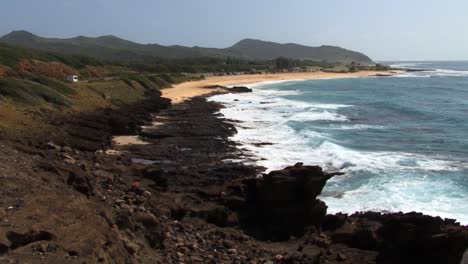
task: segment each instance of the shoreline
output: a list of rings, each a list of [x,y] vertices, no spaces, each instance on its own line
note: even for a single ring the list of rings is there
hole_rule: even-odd
[[[229,75],[225,76],[219,76],[209,77],[203,80],[184,82],[179,84],[173,85],[173,87],[162,90],[162,96],[171,99],[172,103],[175,104],[185,101],[193,97],[207,95],[214,92],[223,92],[223,90],[219,88],[214,89],[204,88],[205,86],[216,85],[224,86],[237,85],[244,85],[270,81],[307,80],[314,79],[337,78],[369,77],[377,76],[379,74],[390,72],[375,71],[359,71],[361,72],[349,73],[339,73],[317,72],[284,73],[266,74]],[[391,72],[397,74],[405,72],[399,70],[391,71]]]
[[[172,100],[172,106],[184,104],[193,99],[202,98],[207,99],[216,95],[230,93],[226,89],[220,88],[208,88],[204,86],[216,85],[220,86],[245,85],[249,84],[254,85],[271,82],[294,81],[301,81],[317,79],[351,78],[366,77],[373,77],[377,74],[382,74],[382,72],[376,71],[364,71],[355,73],[336,73],[318,72],[296,73],[287,73],[255,75],[242,75],[217,76],[198,81],[190,81],[175,85],[171,88],[162,91],[162,96]],[[259,168],[261,172],[266,173],[280,169],[289,165],[285,164],[277,168],[271,168],[258,164],[257,161],[266,159],[264,157],[260,157],[248,150],[240,142],[234,141],[233,147],[237,149],[241,155],[232,159],[246,166],[251,166]],[[141,138],[137,135],[131,136],[117,136],[113,137],[115,145],[125,145],[129,146],[136,145],[145,145],[149,143]],[[147,128],[154,128],[160,125],[164,125],[166,120],[160,120],[161,118],[166,119],[160,116],[156,117],[159,121]],[[345,213],[350,214],[360,212],[358,210],[350,212],[334,212],[337,213]],[[224,107],[223,103],[215,101],[208,101],[219,105]],[[392,74],[399,74],[405,71],[392,71]],[[219,118],[222,122],[226,122],[225,116]],[[236,127],[236,124],[228,121],[229,124]],[[271,144],[268,142],[261,142],[257,144]],[[433,217],[444,217],[439,215],[430,215]],[[304,162],[303,161],[293,161],[290,165],[296,162]],[[379,212],[371,209],[369,212]],[[232,141],[231,136],[228,140]],[[403,212],[408,213],[412,210]],[[393,211],[392,213],[397,213],[397,211]]]
[[[266,145],[275,145],[277,144],[264,139],[264,133],[263,135],[262,141],[255,141],[255,143],[248,143],[237,140],[231,137],[230,140],[234,141],[238,148],[243,151],[245,155],[239,158],[242,163],[265,168],[264,173],[268,173],[272,171],[279,170],[289,165],[299,162],[309,165],[318,165],[315,162],[311,163],[304,160],[297,159],[277,167],[270,167],[262,163],[262,161],[270,160],[271,156],[259,155],[255,150],[255,148],[262,148]],[[392,211],[387,209],[369,209],[360,211],[358,208],[354,210],[344,211],[335,210],[332,214],[351,214],[361,212],[377,212],[394,214],[400,212],[407,213],[414,212],[414,210],[396,210]],[[436,214],[421,210],[417,211],[433,217],[439,217],[443,218],[454,219],[463,225],[467,225],[468,222],[462,220],[451,215],[443,214]],[[265,83],[280,81],[302,81],[307,79],[293,79],[291,75],[283,79],[265,80],[260,80],[255,83],[250,83],[253,85],[257,85]],[[231,121],[237,129],[241,128],[244,121],[232,116],[225,116],[223,112],[221,119],[226,119]],[[340,74],[340,76],[326,77],[322,76],[308,79],[320,79],[345,78],[361,77],[374,76],[370,74],[368,75],[351,76],[346,74]],[[216,100],[209,101],[223,105],[223,107],[229,108],[228,104],[238,105],[239,102],[232,102],[227,103]],[[335,167],[330,169],[333,171],[340,171],[339,167]],[[245,130],[255,130],[258,128],[248,127]],[[213,95],[208,94],[203,96],[210,99]],[[213,97],[217,97],[215,93]],[[256,146],[252,148],[248,146]],[[252,139],[251,134],[249,139]],[[287,78],[291,76],[291,79]],[[239,101],[237,98],[235,101]]]
[[[10,191],[3,195],[1,216],[9,222],[0,233],[0,255],[23,262],[34,262],[61,263],[70,262],[71,258],[88,263],[126,263],[130,258],[133,262],[150,263],[307,263],[378,263],[377,259],[391,263],[414,263],[413,259],[458,264],[465,247],[467,229],[451,220],[444,220],[416,213],[404,214],[357,213],[352,215],[326,215],[326,205],[316,198],[326,181],[335,174],[322,171],[319,167],[296,165],[269,174],[270,181],[261,180],[255,167],[224,160],[235,159],[239,154],[238,147],[227,139],[236,132],[234,126],[217,114],[221,106],[200,96],[179,104],[169,105],[169,100],[155,96],[127,107],[79,116],[87,122],[79,122],[70,129],[70,141],[48,142],[43,138],[36,146],[10,142],[0,150],[0,175]],[[141,137],[149,144],[118,145],[116,150],[121,152],[108,154],[102,148],[110,146],[110,135],[134,134],[127,139],[132,142]],[[411,247],[407,246],[407,240],[390,236],[395,228],[404,237],[411,237]],[[442,245],[440,250],[427,251],[427,245]],[[295,185],[305,187],[299,193],[311,194],[306,196],[296,193]],[[91,140],[87,149],[83,149],[84,139]],[[114,126],[98,126],[104,122]]]
[[[340,173],[323,172],[320,167],[302,165],[301,163],[268,173],[261,173],[264,177],[258,178],[259,167],[255,165],[248,165],[243,162],[225,163],[223,157],[238,158],[241,153],[238,145],[227,139],[237,132],[232,129],[233,125],[226,119],[216,114],[220,103],[205,101],[209,94],[203,96],[197,96],[180,104],[174,104],[169,109],[161,111],[156,119],[163,118],[166,122],[143,134],[155,144],[166,149],[174,148],[179,154],[176,163],[160,163],[156,166],[163,170],[167,180],[167,191],[177,191],[184,199],[184,204],[177,208],[188,218],[182,217],[180,225],[185,224],[196,231],[204,227],[191,221],[193,215],[212,225],[215,231],[224,234],[225,227],[230,228],[231,235],[239,232],[261,247],[260,254],[275,256],[272,263],[284,263],[276,260],[294,260],[300,263],[308,263],[320,260],[329,263],[341,263],[342,254],[351,264],[362,261],[372,263],[377,259],[385,259],[391,263],[401,263],[415,255],[427,254],[429,259],[446,259],[447,255],[429,254],[423,245],[433,242],[428,238],[437,234],[425,227],[429,225],[437,225],[448,241],[454,240],[454,234],[449,230],[454,229],[464,233],[465,227],[454,220],[431,216],[416,212],[400,212],[386,213],[369,211],[363,212],[327,214],[327,206],[315,193],[315,188],[322,190],[327,180]],[[387,223],[397,223],[399,231],[410,235],[412,228],[418,228],[424,236],[416,246],[408,250],[401,241],[378,233],[395,227]],[[257,253],[250,252],[251,247],[235,239],[223,239],[245,254],[241,257],[253,258]],[[284,186],[306,186],[304,192],[314,193],[312,203]],[[158,157],[161,161],[161,154],[142,149],[147,148],[141,145],[132,150],[139,154],[150,158]],[[178,131],[175,137],[180,137],[177,144],[173,146],[174,141],[169,138],[159,138],[168,131]],[[210,157],[212,140],[218,141],[215,164]],[[297,177],[298,171],[315,180],[313,184],[301,181],[305,178]],[[196,158],[185,156],[183,149],[187,148],[198,153]],[[256,185],[254,193],[266,196],[257,200],[252,200],[251,187]],[[261,202],[270,198],[269,189],[274,189],[276,198],[269,202]],[[319,232],[307,231],[316,222]],[[183,122],[191,123],[190,128],[181,124],[181,113]],[[179,169],[177,163],[184,166],[188,165],[188,169]],[[452,257],[458,260],[461,250]],[[174,254],[173,248],[168,248],[169,255]],[[403,258],[396,252],[405,251]],[[364,232],[371,237],[360,237]],[[306,212],[311,212],[314,216],[310,218]],[[289,245],[291,249],[285,250],[285,245]],[[172,199],[174,194],[169,194],[168,199]],[[167,145],[165,141],[171,142],[171,146]],[[305,224],[301,219],[307,219]],[[231,260],[230,256],[224,260]],[[193,200],[194,193],[197,198]]]

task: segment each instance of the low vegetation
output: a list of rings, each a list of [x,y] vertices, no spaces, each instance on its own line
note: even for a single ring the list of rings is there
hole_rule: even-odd
[[[72,87],[64,82],[54,79],[49,78],[42,76],[36,76],[31,78],[30,79],[30,80],[48,87],[64,95],[68,95],[75,94],[76,92]]]
[[[65,91],[67,90],[62,90],[58,89],[59,85],[53,84],[52,87],[44,85],[40,83],[24,79],[0,78],[0,95],[11,98],[13,100],[24,103],[29,104],[49,103],[57,105],[65,106],[70,104],[70,101],[66,98]]]
[[[212,75],[255,73],[294,71],[315,71],[348,72],[363,70],[389,70],[385,65],[370,66],[353,63],[346,65],[324,61],[289,59],[284,57],[271,60],[256,60],[242,59],[235,57],[200,57],[168,59],[149,57],[142,60],[124,62],[99,60],[91,57],[61,54],[18,47],[0,43],[0,116],[3,120],[0,124],[0,136],[6,130],[18,132],[41,131],[38,126],[48,126],[42,118],[48,118],[52,115],[63,115],[79,112],[89,112],[99,108],[106,107],[115,108],[134,103],[144,98],[148,94],[156,90],[168,88],[177,83],[202,78],[206,75]],[[66,76],[78,74],[81,82],[71,83],[65,81]]]

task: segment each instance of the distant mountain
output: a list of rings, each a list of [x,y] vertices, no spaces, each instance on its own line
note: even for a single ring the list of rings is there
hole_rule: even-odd
[[[249,58],[262,59],[271,59],[280,56],[295,59],[308,59],[318,61],[326,60],[332,62],[342,62],[349,63],[353,61],[364,63],[373,63],[371,59],[365,55],[361,53],[348,50],[339,47],[331,46],[310,47],[292,43],[282,44],[252,39],[244,39],[226,50],[237,53]]]
[[[373,64],[372,60],[364,54],[332,46],[310,47],[291,43],[283,44],[251,39],[245,39],[228,48],[222,49],[197,47],[171,46],[164,46],[156,44],[141,44],[126,40],[110,35],[94,38],[82,36],[67,39],[49,38],[43,38],[26,31],[14,31],[0,38],[0,42],[12,45],[17,45],[29,48],[71,54],[91,56],[101,59],[126,62],[135,61],[135,62],[150,58],[166,58],[170,59],[179,58],[208,57],[233,57],[245,59],[260,60],[267,60],[274,59],[278,57],[285,57],[295,59],[308,59],[316,61],[322,61],[344,63],[349,63],[353,62],[364,64]]]

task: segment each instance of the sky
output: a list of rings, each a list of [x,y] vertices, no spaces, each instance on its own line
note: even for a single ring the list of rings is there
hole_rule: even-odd
[[[39,0],[3,0],[0,12],[0,35],[6,34],[13,30],[26,30],[44,37],[62,37],[114,35],[140,43],[157,43],[165,45],[180,45],[225,48],[244,38],[252,38],[285,43],[292,42],[310,46],[333,45],[362,52],[376,60],[468,60],[468,1],[464,0],[278,0]]]

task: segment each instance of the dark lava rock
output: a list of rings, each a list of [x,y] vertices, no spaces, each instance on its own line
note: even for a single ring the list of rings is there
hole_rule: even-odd
[[[152,248],[158,248],[162,247],[164,239],[163,229],[159,226],[152,226],[154,227],[149,227],[143,230],[144,235],[147,240],[149,244]]]
[[[9,231],[6,235],[7,239],[10,241],[10,247],[11,249],[15,249],[29,244],[34,242],[46,240],[47,241],[53,240],[55,237],[52,233],[45,231],[38,231],[32,230],[26,233],[20,233],[12,231]]]
[[[424,215],[420,213],[402,213],[384,214],[372,212],[354,214],[347,217],[343,223],[344,215],[327,216],[324,221],[323,229],[332,230],[328,232],[334,243],[345,244],[352,248],[376,251],[378,252],[377,263],[453,263],[459,264],[468,244],[468,231],[466,227],[461,226],[453,220],[443,220],[439,217],[433,217]]]
[[[149,169],[145,169],[142,173],[143,176],[153,181],[156,186],[166,189],[168,186],[168,179],[164,177],[164,172],[162,169],[156,168],[158,169],[152,168],[147,168]]]
[[[378,263],[436,263],[459,264],[465,251],[468,247],[468,232],[467,228],[457,224],[452,220],[443,220],[439,217],[434,217],[428,216],[418,213],[411,213],[407,214],[394,214],[383,216],[384,220],[383,227],[379,230],[379,234],[383,242],[378,257]]]
[[[303,234],[307,226],[320,224],[325,216],[327,207],[324,203],[316,198],[321,192],[326,182],[333,174],[324,173],[320,167],[316,166],[304,166],[299,163],[294,166],[277,171],[273,171],[261,178],[245,180],[246,190],[246,210],[241,213],[241,221],[252,235],[260,239],[275,240],[287,240],[291,236],[299,236]]]
[[[227,89],[228,91],[232,93],[248,93],[253,91],[253,90],[247,87],[241,86],[234,86],[236,87],[228,88]]]
[[[379,244],[379,240],[376,233],[379,228],[383,225],[377,221],[364,218],[358,218],[346,221],[345,221],[343,225],[336,229],[334,229],[331,235],[333,242],[338,243],[345,244],[354,248],[357,248],[365,250],[374,250],[378,248]],[[325,224],[330,225],[329,221],[324,221]]]
[[[203,88],[208,89],[216,89],[220,88],[223,89],[227,89],[227,88],[226,86],[216,85],[206,85],[208,86],[203,86]]]
[[[134,231],[135,229],[135,221],[131,212],[124,210],[120,210],[122,211],[118,211],[115,217],[115,222],[119,229],[124,230]]]
[[[8,253],[9,248],[8,247],[8,246],[2,243],[0,243],[0,256],[4,254]]]
[[[79,192],[89,197],[89,196],[93,194],[93,187],[91,184],[87,174],[77,169],[76,169],[69,172],[69,175],[67,180],[67,184],[72,186]]]
[[[339,228],[345,224],[348,217],[346,214],[342,214],[338,213],[339,214],[331,215],[326,215],[323,220],[322,226],[322,230],[326,231],[331,230],[335,230]]]

